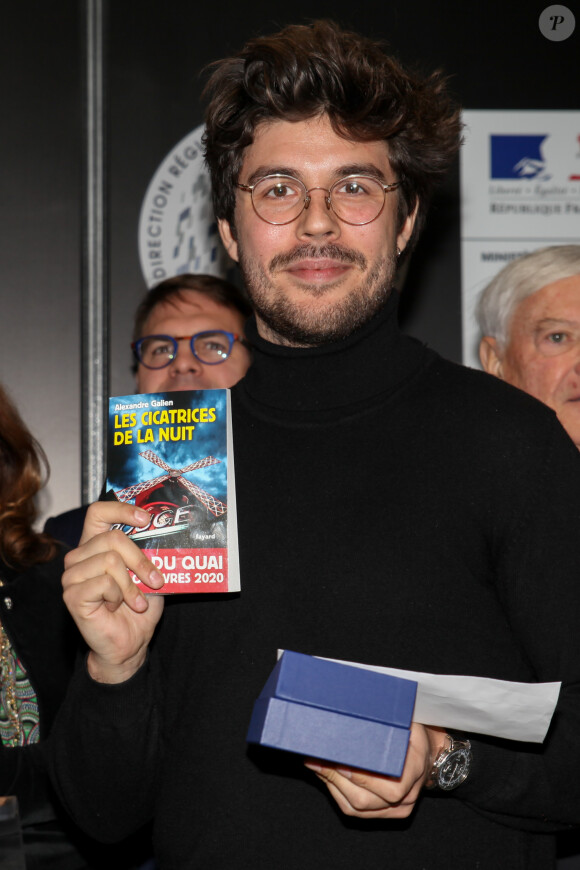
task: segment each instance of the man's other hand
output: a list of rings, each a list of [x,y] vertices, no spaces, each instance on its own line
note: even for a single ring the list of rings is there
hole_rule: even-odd
[[[390,777],[320,761],[308,759],[305,763],[325,784],[343,813],[350,816],[367,819],[381,818],[399,819],[408,817],[412,812],[423,788],[430,776],[435,758],[446,745],[446,730],[413,723],[403,774],[399,778]]]
[[[145,584],[153,590],[162,586],[164,579],[135,543],[120,530],[111,530],[111,524],[118,523],[133,526],[145,526],[150,520],[150,514],[131,505],[104,501],[95,503],[89,507],[79,547],[66,555],[63,585],[65,603],[89,647],[88,667],[90,675],[99,682],[116,683],[124,681],[134,674],[144,662],[148,645],[163,609],[163,597],[144,595],[130,577],[129,568]]]

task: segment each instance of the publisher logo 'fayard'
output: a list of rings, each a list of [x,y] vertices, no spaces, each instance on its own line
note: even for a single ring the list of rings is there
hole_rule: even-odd
[[[538,177],[546,171],[547,162],[543,152],[543,146],[549,134],[537,135],[523,135],[491,135],[491,179],[532,179]]]

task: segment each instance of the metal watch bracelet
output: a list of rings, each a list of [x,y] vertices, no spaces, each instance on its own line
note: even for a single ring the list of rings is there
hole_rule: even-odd
[[[426,788],[432,789],[437,787],[444,791],[449,791],[455,789],[467,779],[471,768],[472,756],[471,744],[469,740],[456,738],[448,734],[446,736],[450,745],[439,752],[434,762],[429,779],[426,784]]]

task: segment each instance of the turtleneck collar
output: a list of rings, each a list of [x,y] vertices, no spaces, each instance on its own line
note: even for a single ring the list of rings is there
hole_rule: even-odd
[[[312,348],[296,348],[271,343],[259,336],[254,317],[246,324],[246,336],[253,348],[253,362],[245,377],[235,389],[239,395],[263,406],[282,411],[327,411],[364,402],[397,389],[414,374],[431,356],[431,352],[418,342],[400,334],[397,319],[398,294],[393,291],[382,310],[370,321],[343,340]]]

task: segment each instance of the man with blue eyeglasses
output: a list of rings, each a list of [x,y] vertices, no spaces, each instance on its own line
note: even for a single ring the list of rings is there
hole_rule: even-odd
[[[243,336],[244,323],[250,313],[250,306],[235,286],[219,278],[207,275],[183,275],[165,280],[148,292],[136,312],[132,347],[135,359],[136,388],[139,393],[231,387],[243,377],[250,363],[250,352]]]

